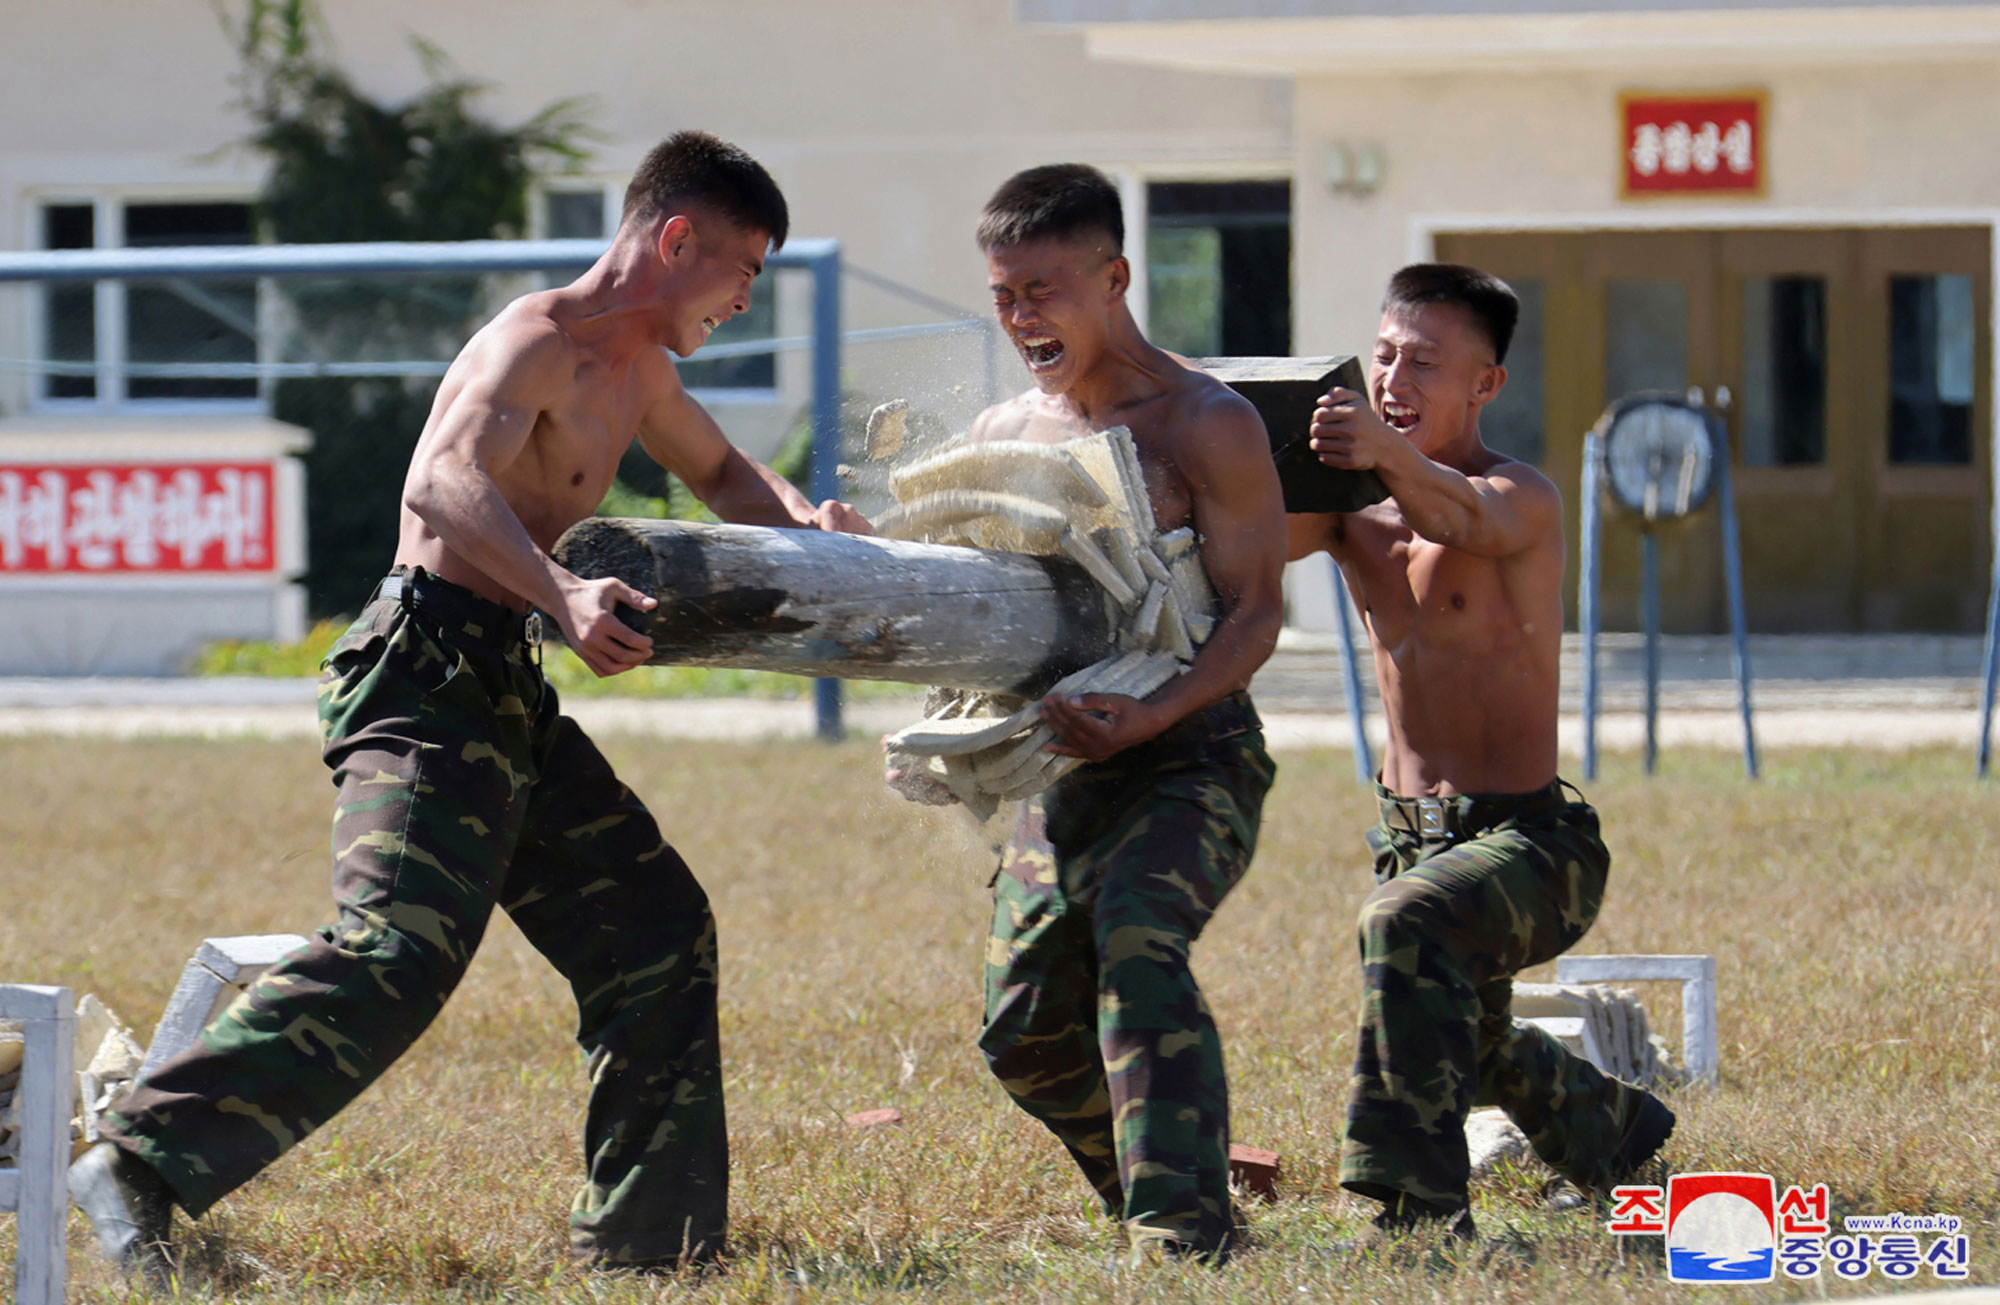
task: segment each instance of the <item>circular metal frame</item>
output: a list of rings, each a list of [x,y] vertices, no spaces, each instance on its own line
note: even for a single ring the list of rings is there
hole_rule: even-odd
[[[1717,458],[1725,456],[1712,413],[1680,396],[1662,392],[1640,392],[1620,398],[1608,407],[1596,427],[1601,439],[1605,486],[1612,501],[1650,524],[1686,518],[1705,506],[1718,480]]]

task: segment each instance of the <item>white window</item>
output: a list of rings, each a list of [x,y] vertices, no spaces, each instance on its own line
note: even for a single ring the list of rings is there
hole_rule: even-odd
[[[41,357],[45,363],[36,398],[43,406],[113,408],[135,405],[258,406],[261,389],[252,369],[258,360],[256,281],[171,278],[128,282],[60,283],[44,286],[41,301]],[[39,207],[41,245],[52,250],[132,247],[247,244],[253,241],[252,207],[246,200],[206,199],[164,201],[96,197],[46,200]]]

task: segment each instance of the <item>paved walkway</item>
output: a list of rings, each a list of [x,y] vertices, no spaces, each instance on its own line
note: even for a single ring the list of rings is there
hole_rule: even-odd
[[[1752,640],[1753,698],[1760,747],[1833,746],[1897,749],[1933,745],[1976,747],[1981,642],[1970,636],[1769,636]],[[0,678],[0,735],[273,737],[316,739],[312,680],[192,679]],[[812,736],[815,721],[809,701],[572,698],[566,708],[592,733],[745,740]],[[1328,637],[1290,632],[1253,685],[1272,745],[1280,749],[1349,747],[1352,737],[1335,643]],[[1728,639],[1673,636],[1663,641],[1660,734],[1662,747],[1741,748],[1741,728]],[[1599,744],[1604,751],[1637,750],[1643,743],[1643,647],[1637,635],[1609,635],[1601,646]],[[919,697],[847,704],[849,733],[865,736],[888,732],[915,719]],[[1573,635],[1564,645],[1562,745],[1572,755],[1580,749],[1581,647]],[[1385,732],[1364,651],[1364,709],[1377,747]]]

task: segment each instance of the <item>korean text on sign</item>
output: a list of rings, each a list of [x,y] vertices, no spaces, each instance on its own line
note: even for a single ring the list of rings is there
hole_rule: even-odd
[[[258,573],[275,571],[273,469],[269,464],[204,464],[152,465],[0,465],[0,574],[177,573]]]
[[[1761,96],[1745,95],[1722,97],[1627,96],[1623,103],[1623,177],[1627,195],[1726,193],[1761,194],[1764,188],[1763,102]]]

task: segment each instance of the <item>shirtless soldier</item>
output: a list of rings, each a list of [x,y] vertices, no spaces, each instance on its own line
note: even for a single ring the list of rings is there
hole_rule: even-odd
[[[682,386],[662,347],[690,356],[719,323],[745,310],[768,248],[784,241],[788,211],[776,184],[749,155],[702,132],[680,132],[648,154],[631,183],[612,248],[571,286],[518,298],[470,340],[443,380],[404,485],[397,563],[326,660],[318,692],[325,750],[339,793],[333,824],[333,888],[340,919],[271,969],[184,1051],[115,1104],[102,1142],[73,1166],[70,1185],[107,1255],[158,1283],[171,1271],[164,1245],[173,1203],[197,1217],[347,1105],[415,1041],[463,975],[496,903],[573,985],[592,1086],[584,1137],[588,1176],[570,1215],[570,1247],[582,1260],[619,1267],[713,1256],[725,1232],[727,1153],[717,1030],[715,929],[704,893],[648,813],[568,716],[540,671],[534,606],[554,617],[577,654],[601,677],[642,664],[652,645],[615,616],[619,602],[646,610],[655,602],[615,579],[583,580],[554,563],[547,552],[566,527],[594,512],[633,438],[727,520],[777,526],[867,529],[844,504],[812,506],[778,476],[741,455]]]
[[[1227,1183],[1228,1104],[1219,1034],[1189,970],[1189,948],[1252,859],[1263,800],[1275,773],[1245,686],[1273,648],[1281,621],[1284,508],[1266,437],[1255,409],[1219,382],[1145,341],[1129,313],[1120,198],[1109,180],[1089,166],[1059,165],[1026,170],[1003,184],[985,208],[978,229],[999,320],[1033,374],[1035,388],[980,415],[971,438],[1053,443],[1122,425],[1131,429],[1160,529],[1194,525],[1224,614],[1191,667],[1147,699],[1095,694],[1043,700],[1043,718],[1058,735],[1050,750],[1088,761],[1021,809],[1001,863],[986,971],[986,1021],[979,1046],[1008,1093],[1064,1143],[1112,1216],[1124,1221],[1135,1257],[1155,1252],[1221,1258],[1234,1238]]]
[[[1472,1238],[1464,1118],[1475,1104],[1501,1105],[1552,1169],[1602,1195],[1654,1154],[1672,1131],[1674,1115],[1646,1091],[1606,1076],[1539,1029],[1511,1019],[1511,976],[1572,947],[1598,915],[1609,863],[1595,812],[1556,777],[1558,676],[1564,559],[1560,494],[1538,471],[1483,446],[1478,414],[1500,391],[1519,302],[1503,282],[1468,267],[1426,264],[1405,267],[1390,280],[1365,397],[1339,388],[1322,398],[1312,421],[1312,446],[1328,466],[1376,470],[1392,498],[1355,514],[1290,517],[1293,558],[1324,549],[1333,556],[1366,616],[1390,736],[1377,792],[1382,820],[1368,835],[1379,883],[1358,916],[1365,994],[1347,1110],[1341,1183],[1384,1204],[1375,1225],[1390,1235],[1425,1224]]]

